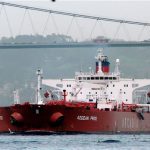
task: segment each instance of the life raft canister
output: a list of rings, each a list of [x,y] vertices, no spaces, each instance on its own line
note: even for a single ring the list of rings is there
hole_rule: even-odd
[[[54,125],[59,125],[63,122],[64,118],[64,115],[63,114],[59,112],[57,112],[53,113],[50,117],[50,122]]]
[[[19,124],[23,123],[24,118],[23,118],[22,114],[18,113],[19,112],[15,112],[13,113],[12,113],[10,118],[11,120],[11,124],[19,125]]]

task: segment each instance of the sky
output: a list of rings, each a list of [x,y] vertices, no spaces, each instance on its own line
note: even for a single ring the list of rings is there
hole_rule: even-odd
[[[25,15],[24,20],[22,19],[25,13],[25,10],[21,10],[17,8],[12,8],[5,5],[5,9],[7,13],[8,19],[6,19],[6,15],[4,9],[0,12],[0,26],[1,28],[0,33],[0,37],[5,36],[9,36],[12,29],[13,37],[19,34],[27,34],[32,33],[40,34],[53,33],[54,30],[57,30],[57,33],[72,35],[76,39],[86,39],[93,38],[99,35],[102,35],[113,38],[118,38],[122,39],[124,38],[128,40],[141,39],[148,39],[150,35],[150,29],[147,27],[128,25],[121,25],[113,23],[108,22],[96,23],[96,21],[84,19],[77,18],[72,21],[71,17],[67,17],[55,15],[51,16],[46,25],[47,17],[48,19],[48,14],[44,13],[30,11]],[[112,18],[128,20],[146,22],[150,22],[150,1],[137,0],[115,0],[117,1],[111,0],[103,0],[105,1],[99,0],[56,0],[56,3],[49,0],[5,0],[5,2],[8,2],[25,5],[61,11],[84,14],[89,15]],[[33,28],[30,22],[32,21],[34,27],[36,31],[33,31]],[[71,28],[68,27],[72,23]],[[118,33],[117,31],[118,27],[119,29]],[[32,20],[29,19],[31,16]],[[46,26],[45,31],[44,26]]]

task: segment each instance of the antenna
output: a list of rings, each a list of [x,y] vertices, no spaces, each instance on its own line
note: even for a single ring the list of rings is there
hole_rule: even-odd
[[[120,62],[120,60],[118,59],[116,59],[116,64],[115,68],[114,73],[115,74],[119,76],[120,74],[119,68]]]
[[[14,104],[19,104],[20,103],[19,90],[15,90],[13,91],[14,97]]]
[[[43,102],[41,97],[41,93],[42,87],[41,88],[42,80],[42,76],[41,76],[43,73],[44,72],[40,69],[38,69],[36,73],[38,76],[38,80],[37,89],[36,102],[38,104],[42,104]]]

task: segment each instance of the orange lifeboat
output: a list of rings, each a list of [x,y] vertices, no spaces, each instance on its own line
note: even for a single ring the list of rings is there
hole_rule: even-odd
[[[24,118],[23,117],[20,113],[16,112],[15,112],[11,114],[11,123],[14,124],[19,124],[23,122]]]
[[[54,125],[60,125],[64,119],[64,115],[63,114],[59,112],[57,112],[53,113],[50,117],[50,122]]]

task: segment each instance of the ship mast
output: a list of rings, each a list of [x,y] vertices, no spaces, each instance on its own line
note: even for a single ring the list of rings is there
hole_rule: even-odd
[[[20,102],[19,91],[18,90],[14,90],[13,92],[14,98],[14,104],[19,104]]]
[[[116,64],[114,73],[116,73],[114,74],[120,76],[119,66],[120,64],[120,60],[118,59],[116,59]]]
[[[38,69],[36,73],[38,76],[38,80],[37,89],[36,102],[38,104],[42,104],[43,102],[41,97],[41,93],[42,87],[41,88],[42,79],[42,75],[41,77],[42,73],[43,75],[42,70]]]
[[[102,54],[103,49],[99,49],[98,52],[97,56],[94,58],[97,60],[96,73],[101,74],[103,74],[102,67],[102,61],[104,60],[103,53]]]

